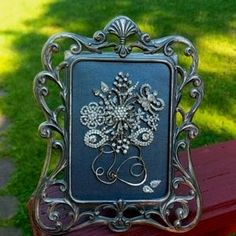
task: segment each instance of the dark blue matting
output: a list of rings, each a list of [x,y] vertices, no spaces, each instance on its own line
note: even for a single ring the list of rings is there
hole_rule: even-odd
[[[74,63],[71,69],[71,113],[72,117],[71,122],[71,160],[69,173],[71,182],[70,187],[71,195],[75,201],[114,201],[118,199],[141,201],[142,200],[153,200],[165,197],[168,192],[169,171],[170,117],[170,105],[172,77],[172,71],[167,62],[146,60],[147,61],[122,61],[90,60],[83,59]],[[119,181],[111,185],[107,185],[98,181],[91,168],[92,163],[94,159],[98,154],[98,150],[91,148],[84,144],[84,135],[89,129],[80,123],[80,111],[82,107],[93,101],[98,103],[101,100],[93,95],[93,89],[99,89],[102,81],[106,83],[111,89],[115,77],[119,72],[128,73],[133,83],[139,82],[140,85],[146,83],[150,84],[154,90],[158,90],[158,96],[164,100],[165,104],[164,110],[160,112],[159,116],[160,120],[157,130],[154,134],[154,140],[150,145],[141,149],[141,154],[147,167],[148,175],[146,182],[142,185],[137,187],[130,186]],[[154,193],[143,193],[143,185],[149,185],[150,181],[156,179],[162,180],[161,184],[155,189]],[[120,159],[123,160],[137,151],[131,149],[126,155],[120,154]],[[111,154],[106,154],[108,163],[111,161]],[[125,176],[125,171],[122,172]]]

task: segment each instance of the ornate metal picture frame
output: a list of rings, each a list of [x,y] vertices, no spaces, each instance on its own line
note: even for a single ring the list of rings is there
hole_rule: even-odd
[[[192,121],[194,115],[201,102],[203,94],[203,84],[197,73],[198,57],[196,50],[192,43],[182,36],[170,36],[158,39],[151,39],[148,34],[141,32],[137,25],[127,17],[119,16],[110,21],[103,30],[95,32],[93,39],[71,33],[61,33],[51,36],[43,47],[42,54],[43,71],[36,75],[34,82],[34,93],[47,119],[38,127],[41,137],[48,139],[47,153],[39,184],[33,195],[33,219],[40,229],[54,235],[67,232],[93,224],[106,224],[113,232],[122,232],[137,224],[149,224],[171,232],[185,232],[193,228],[198,222],[201,211],[201,199],[191,160],[190,141],[198,135],[198,129]],[[183,56],[190,59],[190,64],[183,62],[183,65],[178,62],[180,51],[175,49],[175,44],[184,46]],[[49,86],[53,93],[59,95],[61,101],[56,105],[49,101]],[[59,45],[64,40],[73,41],[69,50],[60,50]],[[186,93],[191,96],[190,103],[184,104],[183,97]],[[64,51],[64,59],[55,57]]]

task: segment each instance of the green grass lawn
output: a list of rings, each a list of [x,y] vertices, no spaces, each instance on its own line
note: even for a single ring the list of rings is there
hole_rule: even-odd
[[[0,149],[1,157],[8,156],[12,157],[16,164],[17,170],[13,176],[10,183],[0,194],[12,194],[18,197],[20,204],[18,214],[12,220],[0,221],[0,226],[7,225],[16,225],[24,230],[24,236],[31,235],[26,208],[26,203],[34,190],[38,181],[45,155],[46,143],[39,138],[37,128],[40,122],[45,121],[42,113],[38,108],[32,93],[32,84],[34,76],[42,69],[40,59],[41,48],[49,36],[57,32],[64,31],[73,32],[91,37],[96,30],[102,29],[109,20],[118,15],[126,15],[136,22],[144,32],[149,32],[152,38],[158,38],[166,35],[179,34],[189,38],[198,48],[200,59],[199,72],[205,83],[205,98],[200,110],[195,118],[195,122],[200,126],[201,134],[193,143],[194,147],[206,145],[236,138],[236,5],[235,0],[139,0],[135,1],[129,0],[116,1],[110,0],[103,1],[93,0],[42,0],[38,1],[24,0],[8,0],[0,3],[0,86],[7,92],[7,96],[0,100],[0,114],[4,114],[9,117],[11,124],[10,128],[3,134],[5,138]]]

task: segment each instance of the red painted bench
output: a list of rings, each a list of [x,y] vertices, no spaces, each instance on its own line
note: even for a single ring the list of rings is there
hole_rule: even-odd
[[[227,236],[231,233],[236,231],[236,140],[235,140],[192,150],[192,157],[195,170],[202,194],[203,202],[203,213],[199,224],[191,231],[183,235],[188,236]],[[127,235],[132,236],[161,236],[176,235],[176,234],[164,232],[153,227],[144,225],[134,226],[127,232],[123,233],[112,233],[106,226],[96,225],[81,229],[78,231],[65,234],[67,236],[107,236],[116,235],[123,236]],[[48,236],[40,231],[34,224],[31,218],[31,222],[34,236]],[[32,201],[29,201],[28,207],[30,216],[32,212]]]

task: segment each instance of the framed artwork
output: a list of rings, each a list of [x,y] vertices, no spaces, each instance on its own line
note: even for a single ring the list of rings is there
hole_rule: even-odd
[[[34,93],[47,119],[39,127],[40,135],[48,140],[47,153],[43,170],[38,186],[33,195],[34,209],[33,218],[42,231],[56,234],[60,234],[93,224],[106,224],[112,231],[121,232],[128,230],[133,224],[150,224],[158,228],[173,232],[184,232],[190,230],[198,222],[201,211],[201,202],[200,193],[192,166],[190,144],[191,140],[197,136],[198,129],[192,120],[203,96],[203,84],[197,73],[198,58],[196,50],[190,41],[180,36],[170,36],[158,39],[151,39],[149,35],[140,31],[137,25],[126,16],[118,16],[108,23],[103,30],[95,32],[93,39],[71,33],[61,33],[54,35],[45,43],[42,52],[43,71],[36,75],[34,82]],[[175,45],[182,45],[185,57],[190,59],[190,64],[180,64],[179,50],[175,51]],[[60,50],[59,46],[62,40],[69,40],[70,50]],[[56,105],[46,99],[56,93],[60,99],[60,104]],[[182,97],[186,94],[191,95],[185,107]],[[61,61],[56,56],[64,52],[64,57]],[[182,151],[186,151],[182,158]],[[53,92],[50,96],[50,88]]]

